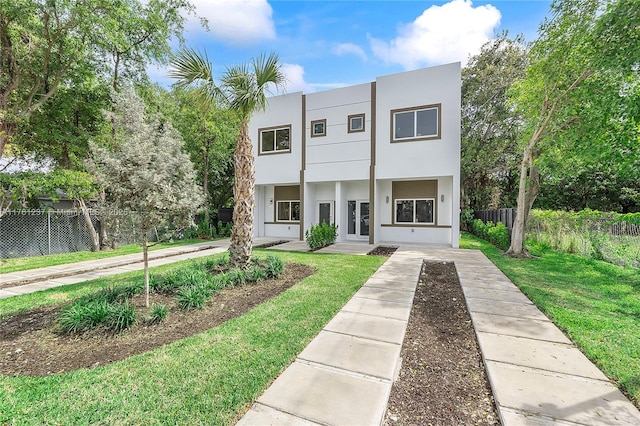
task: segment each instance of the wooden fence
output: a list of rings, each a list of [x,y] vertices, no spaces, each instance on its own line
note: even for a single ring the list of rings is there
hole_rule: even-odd
[[[481,220],[486,224],[489,220],[495,224],[499,222],[503,223],[511,232],[516,216],[516,208],[502,208],[504,209],[489,210],[477,211],[474,213],[476,218]]]

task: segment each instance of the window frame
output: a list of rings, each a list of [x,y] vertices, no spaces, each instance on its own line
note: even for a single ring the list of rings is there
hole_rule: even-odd
[[[292,127],[290,123],[285,125],[273,126],[258,129],[258,155],[269,155],[291,153],[292,143]],[[289,134],[289,145],[288,149],[277,149],[277,140],[276,138],[278,130],[288,130]],[[273,132],[273,137],[274,149],[271,151],[263,151],[263,132]]]
[[[391,143],[405,142],[441,139],[441,124],[442,120],[441,109],[441,103],[436,104],[432,104],[406,108],[396,109],[390,111],[390,139]],[[416,117],[418,111],[424,111],[427,110],[437,110],[437,130],[435,134],[423,136],[416,136],[417,127],[418,125]],[[395,134],[396,114],[407,113],[408,112],[413,112],[414,120],[413,136],[401,138],[396,138]]]
[[[323,137],[327,135],[327,120],[325,119],[321,119],[317,120],[312,120],[311,123],[310,136],[311,138],[318,137]],[[315,133],[315,126],[318,124],[322,124],[323,132],[321,133]]]
[[[352,133],[365,132],[365,113],[362,113],[358,114],[348,115],[347,123],[348,127],[348,133]],[[362,127],[359,129],[354,129],[352,125],[352,120],[357,118],[361,118],[362,120]]]
[[[420,225],[424,226],[431,225],[435,225],[436,215],[436,199],[432,197],[421,197],[419,198],[400,198],[394,199],[393,216],[393,223],[399,225]],[[426,201],[428,206],[428,202],[431,201],[431,212],[432,222],[420,222],[416,221],[417,201]],[[408,201],[413,201],[413,212],[412,210],[413,221],[398,221],[398,202],[405,202]]]
[[[292,219],[293,208],[293,204],[296,203],[298,204],[298,215],[300,215],[300,200],[276,200],[275,221],[278,223],[300,223],[300,218],[296,219]],[[279,215],[280,209],[279,207],[280,203],[289,203],[289,219],[280,219]]]

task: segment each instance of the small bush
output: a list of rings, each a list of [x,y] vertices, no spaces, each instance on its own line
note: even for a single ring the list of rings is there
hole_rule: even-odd
[[[265,271],[268,278],[277,278],[283,273],[284,269],[284,264],[282,260],[278,257],[271,254],[266,257],[265,264]]]
[[[107,329],[117,333],[121,332],[133,326],[136,322],[136,315],[134,307],[125,301],[124,303],[108,305],[108,315],[105,319],[105,325]]]
[[[510,237],[508,228],[503,223],[499,222],[499,223],[492,227],[487,227],[487,234],[489,242],[490,242],[499,248],[505,250],[509,249],[510,243]]]
[[[186,286],[179,289],[177,293],[177,302],[179,307],[184,310],[199,309],[205,305],[210,294],[210,290],[203,286]]]
[[[320,225],[312,225],[310,229],[305,232],[305,237],[308,245],[311,250],[316,250],[330,245],[334,243],[337,237],[337,225],[333,224],[329,225],[324,222]]]
[[[245,284],[247,280],[247,274],[244,270],[237,268],[233,268],[224,274],[228,277],[228,279],[231,285],[235,286],[239,286]]]
[[[168,308],[163,304],[153,304],[150,309],[149,312],[148,322],[152,324],[156,324],[162,322],[166,319],[168,312]]]
[[[103,299],[98,299],[90,302],[86,299],[82,299],[63,310],[59,319],[58,323],[62,332],[70,334],[77,333],[81,333],[96,327],[105,321],[109,314],[109,304]]]
[[[267,274],[264,267],[263,267],[259,265],[254,265],[249,269],[247,273],[247,277],[248,281],[253,282],[257,282],[263,280],[267,278]]]

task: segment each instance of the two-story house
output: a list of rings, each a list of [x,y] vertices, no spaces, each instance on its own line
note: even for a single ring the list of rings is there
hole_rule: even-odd
[[[303,240],[306,229],[323,221],[338,224],[338,241],[358,240],[373,244],[397,242],[447,245],[458,248],[459,234],[461,86],[461,71],[459,62],[379,77],[374,82],[309,94],[298,92],[269,98],[266,110],[253,116],[249,128],[256,160],[256,204],[254,230],[256,236],[262,236]]]

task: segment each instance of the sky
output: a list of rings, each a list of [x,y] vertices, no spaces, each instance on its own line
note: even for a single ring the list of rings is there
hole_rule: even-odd
[[[228,66],[244,63],[264,53],[275,52],[279,55],[283,70],[287,78],[286,93],[301,91],[308,93],[374,81],[377,76],[459,61],[464,67],[470,56],[478,53],[482,45],[506,29],[512,37],[521,33],[527,41],[535,40],[539,25],[549,13],[550,0],[448,0],[434,1],[400,0],[391,1],[375,0],[344,1],[338,0],[193,0],[197,16],[190,16],[186,24],[184,37],[186,46],[206,55],[213,66],[214,74],[221,75]],[[166,77],[167,68],[149,69],[150,78],[168,87],[172,81]],[[199,17],[208,20],[208,31],[202,28]]]

